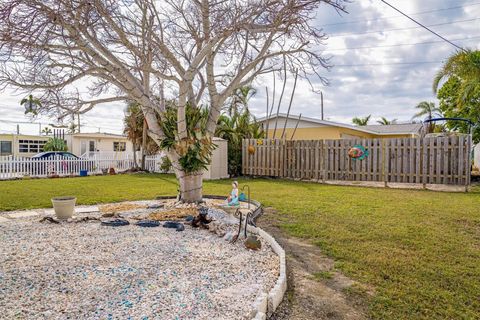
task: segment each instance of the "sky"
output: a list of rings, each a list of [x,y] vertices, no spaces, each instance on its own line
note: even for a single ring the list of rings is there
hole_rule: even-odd
[[[432,92],[432,80],[444,61],[456,51],[455,47],[415,24],[379,0],[357,0],[346,4],[347,13],[338,14],[334,9],[323,4],[318,11],[315,22],[328,36],[322,49],[331,66],[330,70],[319,70],[323,77],[327,78],[329,82],[328,86],[319,87],[318,79],[312,79],[322,91],[324,95],[324,112],[326,120],[349,123],[353,117],[372,115],[371,125],[381,117],[406,122],[410,121],[415,113],[415,106],[422,101],[438,102]],[[480,0],[389,0],[388,2],[449,40],[464,48],[480,49]],[[121,133],[125,106],[121,103],[107,105],[100,105],[81,118],[83,132],[102,132]],[[18,122],[22,133],[38,133],[39,125],[27,124],[31,120],[25,117],[19,103],[23,96],[8,91],[0,93],[0,133],[14,132]],[[305,81],[298,82],[290,113],[308,117],[321,118],[320,95],[312,92]],[[257,93],[250,101],[250,108],[257,118],[266,115],[266,98],[265,87],[272,91],[272,77],[264,77],[256,80],[253,85],[257,89]],[[285,96],[280,111],[287,112],[290,93],[293,86],[293,75],[287,81]],[[53,122],[49,119],[40,118],[34,121],[43,123],[42,127]],[[277,79],[277,100],[279,93],[279,83]]]

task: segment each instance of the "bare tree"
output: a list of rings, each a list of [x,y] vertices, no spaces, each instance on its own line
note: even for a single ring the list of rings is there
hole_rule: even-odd
[[[200,201],[202,196],[202,170],[191,172],[180,165],[192,146],[200,142],[187,128],[186,108],[197,108],[207,105],[209,109],[201,144],[210,144],[222,107],[235,90],[252,82],[257,76],[283,69],[284,62],[290,70],[298,69],[300,77],[319,76],[319,69],[328,65],[315,48],[325,36],[314,24],[315,11],[324,3],[342,11],[344,0],[209,0],[6,0],[2,0],[0,6],[0,84],[37,95],[42,102],[41,113],[55,115],[61,119],[71,113],[82,114],[101,104],[111,104],[117,101],[132,100],[141,105],[149,130],[148,134],[160,145],[166,137],[161,124],[167,108],[166,100],[175,101],[177,129],[175,133],[175,143],[166,151],[179,181],[181,197],[184,201]]]

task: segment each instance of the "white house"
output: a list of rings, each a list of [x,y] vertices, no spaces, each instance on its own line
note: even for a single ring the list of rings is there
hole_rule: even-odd
[[[69,151],[78,156],[84,155],[88,153],[96,153],[112,155],[133,154],[133,145],[125,136],[121,135],[106,133],[76,133],[74,134],[66,134],[65,139]],[[30,157],[38,153],[43,151],[43,146],[51,136],[47,136],[16,134],[0,134],[0,156],[8,156],[10,155],[24,157]]]
[[[113,154],[133,154],[133,144],[128,140],[126,136],[107,133],[76,133],[69,135],[65,135],[65,138],[69,151],[79,156],[82,156],[95,153],[106,154],[110,155]]]

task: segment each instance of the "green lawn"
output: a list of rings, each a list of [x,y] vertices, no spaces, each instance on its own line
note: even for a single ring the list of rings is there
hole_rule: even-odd
[[[425,191],[382,189],[325,185],[279,180],[254,179],[247,182],[252,187],[252,197],[277,209],[281,226],[292,235],[309,239],[322,248],[325,253],[337,260],[336,267],[374,292],[373,296],[362,294],[362,290],[351,290],[356,294],[362,295],[368,305],[370,316],[377,319],[480,319],[480,188],[475,188],[469,194],[440,193]],[[51,206],[50,197],[61,195],[76,195],[80,204],[90,204],[126,200],[149,199],[159,195],[174,195],[176,191],[176,181],[171,175],[118,175],[112,176],[68,179],[9,181],[0,182],[0,211]],[[205,194],[227,194],[230,189],[230,181],[205,182]],[[240,180],[240,184],[248,181]]]

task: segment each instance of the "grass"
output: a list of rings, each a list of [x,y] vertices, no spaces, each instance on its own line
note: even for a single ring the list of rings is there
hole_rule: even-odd
[[[313,273],[313,275],[314,279],[319,280],[328,280],[333,278],[333,273],[329,271],[319,271],[321,272],[317,272]]]
[[[279,223],[290,235],[311,240],[336,261],[335,268],[373,290],[374,296],[362,295],[368,305],[369,317],[378,319],[480,319],[480,189],[475,187],[471,193],[438,193],[429,191],[382,189],[326,185],[278,180],[255,179],[251,180],[239,180],[240,184],[247,183],[251,186],[253,198],[277,209]],[[76,195],[80,204],[89,204],[127,200],[149,199],[159,195],[172,195],[176,193],[176,182],[172,176],[158,175],[119,175],[113,176],[47,180],[5,181],[0,183],[0,210],[26,209],[51,206],[50,197],[64,195]],[[230,190],[230,181],[205,182],[205,194],[227,194]]]

